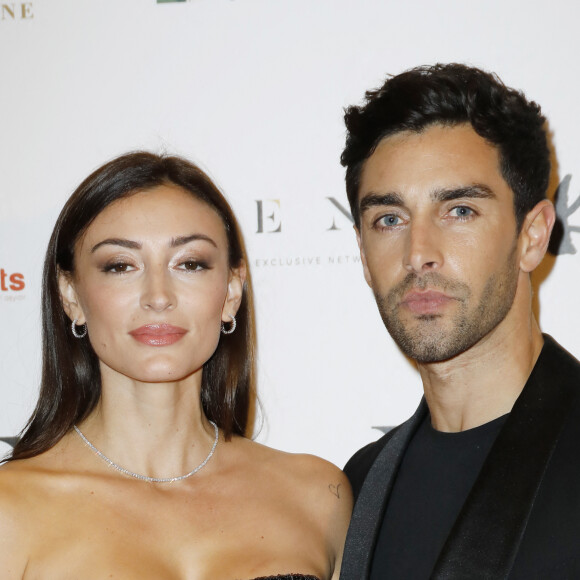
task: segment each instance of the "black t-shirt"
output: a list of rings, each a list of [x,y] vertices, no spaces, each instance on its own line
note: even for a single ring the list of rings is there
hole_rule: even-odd
[[[479,427],[456,433],[439,432],[432,428],[429,414],[419,428],[409,445],[398,472],[385,514],[373,557],[371,580],[425,580],[429,578],[433,567],[449,533],[474,483],[486,457],[507,416],[503,416]]]

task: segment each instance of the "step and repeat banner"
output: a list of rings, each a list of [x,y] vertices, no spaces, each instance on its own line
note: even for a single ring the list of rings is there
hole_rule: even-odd
[[[182,155],[199,163],[225,192],[241,222],[248,247],[256,294],[259,346],[259,404],[255,433],[257,440],[288,451],[316,453],[342,466],[353,451],[411,415],[421,396],[420,379],[414,367],[399,353],[382,325],[371,292],[365,284],[344,189],[344,172],[338,161],[344,142],[343,107],[361,101],[365,90],[380,85],[386,76],[419,64],[460,61],[491,70],[541,104],[549,120],[555,159],[550,195],[558,188],[559,240],[535,276],[536,308],[543,329],[580,357],[580,255],[580,113],[579,8],[576,2],[427,0],[404,2],[378,0],[32,0],[0,2],[0,432],[2,453],[9,450],[7,441],[18,433],[35,405],[40,373],[40,281],[43,256],[52,226],[65,200],[85,176],[110,158],[137,148]]]

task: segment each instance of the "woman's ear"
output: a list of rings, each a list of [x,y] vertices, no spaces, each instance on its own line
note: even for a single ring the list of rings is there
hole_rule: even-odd
[[[72,320],[77,320],[77,324],[81,325],[85,323],[85,319],[83,311],[79,304],[77,295],[72,278],[70,273],[59,270],[58,275],[58,282],[61,300],[64,309],[67,315]]]
[[[231,322],[231,317],[236,315],[242,299],[247,271],[246,264],[243,260],[239,266],[230,270],[230,275],[228,283],[228,287],[226,297],[222,311],[222,321],[227,323]]]
[[[555,210],[553,204],[546,199],[539,202],[525,217],[520,234],[521,245],[520,264],[520,269],[525,272],[530,273],[540,264],[547,250],[551,234],[556,218]]]

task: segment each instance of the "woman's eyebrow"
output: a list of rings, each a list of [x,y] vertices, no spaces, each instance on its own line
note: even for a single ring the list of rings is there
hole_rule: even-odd
[[[141,249],[142,245],[141,243],[126,239],[120,238],[108,238],[98,243],[92,247],[91,252],[92,254],[99,248],[105,245],[112,245],[119,246],[131,249]]]
[[[109,245],[121,246],[121,247],[138,250],[142,248],[142,243],[122,238],[109,238],[99,242],[92,247],[91,253],[93,253],[102,246]],[[173,238],[170,243],[170,247],[176,247],[184,245],[190,242],[199,240],[206,241],[216,247],[218,247],[215,241],[210,237],[204,234],[192,234],[185,236],[180,236]]]
[[[169,247],[175,247],[179,246],[184,245],[190,242],[199,240],[206,241],[212,245],[217,248],[218,247],[215,241],[210,237],[204,234],[193,234],[186,236],[180,236],[172,239]]]

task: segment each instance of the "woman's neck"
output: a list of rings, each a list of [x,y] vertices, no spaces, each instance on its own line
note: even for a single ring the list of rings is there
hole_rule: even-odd
[[[214,442],[214,429],[204,415],[200,402],[201,372],[173,383],[141,383],[102,368],[102,393],[97,407],[79,427],[92,444],[114,462],[130,471],[151,477],[167,478],[181,475],[189,472],[205,459]]]

